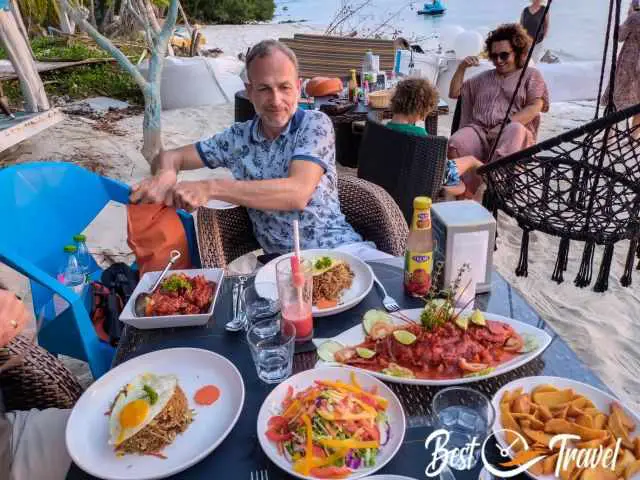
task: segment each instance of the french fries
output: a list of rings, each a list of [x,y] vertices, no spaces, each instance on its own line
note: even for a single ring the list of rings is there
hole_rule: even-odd
[[[506,431],[506,440],[513,448],[515,457],[510,464],[523,464],[527,460],[543,454],[544,458],[528,470],[532,475],[553,475],[560,466],[559,477],[564,480],[629,480],[640,472],[640,436],[635,436],[636,424],[619,403],[612,401],[608,412],[600,411],[589,398],[570,389],[561,389],[549,384],[539,386],[527,393],[521,388],[505,392],[500,401],[501,427],[524,436],[530,449],[525,451],[522,442],[514,442],[516,434]],[[618,447],[618,452],[613,469],[600,465],[595,467],[587,466],[574,458],[566,463],[567,467],[563,469],[558,463],[563,461],[561,448],[558,441],[552,450],[549,445],[553,437],[559,434],[570,434],[579,436],[580,440],[567,442],[567,448],[596,452],[606,449],[613,451]]]

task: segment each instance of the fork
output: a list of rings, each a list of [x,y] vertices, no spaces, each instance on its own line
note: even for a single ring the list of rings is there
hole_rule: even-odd
[[[395,312],[401,310],[395,299],[389,296],[381,282],[377,278],[374,274],[373,278],[375,283],[381,291],[384,296],[382,300],[383,305],[385,309],[389,312]]]
[[[268,471],[266,470],[257,470],[254,474],[254,472],[251,473],[250,480],[268,480]]]

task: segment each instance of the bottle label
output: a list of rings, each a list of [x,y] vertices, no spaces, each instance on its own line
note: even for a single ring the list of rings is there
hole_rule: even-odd
[[[433,251],[421,252],[407,251],[405,258],[405,277],[404,281],[405,289],[410,295],[417,296],[425,296],[428,292],[431,286],[431,280],[433,257]]]
[[[414,215],[413,224],[413,230],[424,230],[431,229],[432,225],[430,211],[428,210],[417,210]]]

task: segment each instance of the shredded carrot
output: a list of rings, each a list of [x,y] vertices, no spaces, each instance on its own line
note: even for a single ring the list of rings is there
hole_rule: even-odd
[[[164,460],[167,459],[167,456],[159,452],[149,452],[145,455],[156,457]]]
[[[199,405],[207,406],[211,405],[219,399],[220,395],[220,389],[213,385],[206,385],[197,391],[194,396],[194,401]]]

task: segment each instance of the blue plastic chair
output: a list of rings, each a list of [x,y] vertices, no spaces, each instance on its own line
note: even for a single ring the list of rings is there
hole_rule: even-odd
[[[3,231],[0,237],[0,262],[4,263],[30,279],[34,310],[38,314],[44,309],[45,319],[38,337],[39,344],[54,354],[64,354],[88,362],[95,379],[109,370],[115,350],[108,344],[100,340],[96,334],[89,315],[92,297],[88,287],[81,297],[56,280],[57,270],[64,260],[63,246],[72,242],[73,235],[83,231],[110,200],[127,205],[130,190],[127,184],[100,176],[75,165],[67,163],[38,162],[13,166],[0,170],[0,217]],[[189,213],[179,211],[185,229],[193,265],[199,267],[200,263],[193,218]],[[54,292],[71,305],[55,318],[52,299]],[[102,271],[93,260],[90,271],[92,279],[99,279]]]

